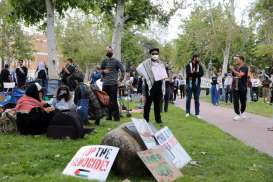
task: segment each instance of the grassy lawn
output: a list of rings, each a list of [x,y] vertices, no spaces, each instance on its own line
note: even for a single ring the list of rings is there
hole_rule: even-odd
[[[273,106],[263,102],[261,98],[258,102],[248,102],[247,105],[246,111],[250,113],[256,114],[259,115],[266,117],[272,118],[273,114]],[[227,104],[223,102],[220,102],[220,106],[223,107],[233,108],[233,104],[229,103]],[[211,103],[211,99],[210,96],[204,96],[200,98],[203,99],[201,100]]]
[[[183,182],[272,182],[273,178],[273,158],[260,153],[221,131],[213,126],[194,118],[186,119],[182,110],[171,106],[169,113],[163,113],[163,120],[166,125],[170,127],[177,138],[195,161],[198,161],[199,166],[188,165],[182,170],[184,177],[177,180]],[[101,126],[97,128],[97,133],[87,136],[83,139],[79,140],[50,140],[43,136],[34,137],[28,136],[27,137],[16,135],[0,135],[0,181],[37,182],[65,182],[86,181],[78,178],[68,177],[61,175],[64,168],[78,149],[82,146],[86,145],[99,144],[102,138],[109,128],[117,127],[120,123],[103,121]],[[121,181],[127,178],[116,176],[112,173],[106,181]],[[152,177],[138,178],[128,177],[132,181],[154,181]],[[123,118],[122,123],[130,120],[127,118]],[[135,117],[142,117],[139,114]]]

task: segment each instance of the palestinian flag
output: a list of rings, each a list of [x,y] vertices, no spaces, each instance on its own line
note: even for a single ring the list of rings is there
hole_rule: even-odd
[[[82,169],[78,169],[73,173],[77,176],[87,178],[89,173],[91,172],[88,170]]]

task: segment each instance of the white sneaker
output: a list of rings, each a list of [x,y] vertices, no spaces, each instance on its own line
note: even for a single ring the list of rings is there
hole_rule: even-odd
[[[186,117],[189,117],[191,115],[188,113],[187,112]]]
[[[240,115],[236,115],[233,119],[233,120],[238,121],[241,119]]]
[[[201,116],[200,115],[196,115],[197,118],[200,119],[201,119]]]
[[[247,117],[244,112],[243,114],[242,112],[241,117],[243,119],[247,119]]]

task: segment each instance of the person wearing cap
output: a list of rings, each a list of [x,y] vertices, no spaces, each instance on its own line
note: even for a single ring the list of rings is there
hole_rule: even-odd
[[[186,117],[188,117],[190,116],[190,112],[192,95],[194,96],[195,108],[195,114],[197,118],[200,118],[200,104],[199,99],[201,88],[200,89],[201,83],[201,78],[204,74],[203,68],[201,64],[200,65],[200,60],[199,55],[195,54],[192,57],[191,61],[186,67]]]
[[[16,121],[18,130],[20,134],[27,135],[37,135],[46,133],[48,127],[50,123],[50,119],[54,116],[54,108],[50,107],[45,107],[46,105],[47,104],[42,101],[43,92],[42,94],[42,86],[37,83],[33,84],[31,84],[26,90],[25,95],[20,98],[17,102],[15,109],[16,113]]]
[[[234,55],[235,67],[231,65],[230,68],[231,72],[232,70],[233,80],[232,88],[233,92],[233,98],[234,110],[236,114],[236,116],[232,119],[236,121],[237,121],[241,119],[245,119],[247,118],[245,114],[247,97],[247,91],[248,71],[248,67],[245,63],[244,60],[245,60],[243,56],[239,55],[236,55],[235,57]]]
[[[103,87],[103,91],[104,91],[109,95],[110,103],[109,107],[108,108],[108,115],[107,120],[111,120],[114,119],[114,121],[120,121],[120,115],[117,100],[118,81],[120,82],[124,79],[125,71],[124,67],[120,61],[113,57],[113,49],[109,46],[106,50],[106,57],[101,63],[101,68]],[[119,72],[121,72],[121,75],[119,79],[119,76]]]
[[[158,123],[162,123],[160,112],[160,108],[161,102],[163,98],[163,94],[165,89],[165,85],[163,83],[163,78],[165,79],[168,77],[167,74],[165,66],[160,60],[159,57],[159,50],[158,48],[154,48],[149,51],[149,52],[151,56],[152,57],[144,61],[138,66],[137,71],[140,75],[144,77],[144,85],[143,94],[145,99],[144,110],[144,118],[148,123],[149,121],[149,115],[152,102],[154,105],[154,111],[155,121]],[[160,78],[156,78],[155,71],[153,71],[153,67],[156,67],[160,69],[160,73],[161,71],[166,77]]]

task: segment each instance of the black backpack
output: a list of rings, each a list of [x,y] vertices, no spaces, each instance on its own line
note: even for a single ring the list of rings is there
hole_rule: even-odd
[[[75,111],[71,111],[68,110],[64,111],[56,111],[55,115],[52,118],[50,122],[50,124],[47,130],[47,137],[56,139],[60,139],[68,137],[72,139],[82,138],[84,135],[84,130],[77,113]]]

